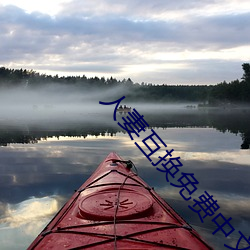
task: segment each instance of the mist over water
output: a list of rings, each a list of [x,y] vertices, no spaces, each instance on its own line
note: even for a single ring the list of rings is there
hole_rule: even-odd
[[[1,119],[8,119],[34,120],[50,119],[54,120],[58,119],[67,118],[67,116],[71,116],[74,118],[78,118],[82,114],[101,112],[102,107],[98,104],[97,100],[102,96],[98,91],[89,93],[80,92],[76,89],[64,86],[58,86],[54,85],[50,87],[34,89],[24,89],[20,88],[16,89],[5,89],[0,92],[0,105]]]
[[[96,119],[95,115],[101,116],[105,119],[106,116],[112,119],[112,115],[116,105],[100,105],[99,101],[109,102],[114,101],[126,95],[129,92],[123,87],[119,86],[111,90],[99,91],[98,89],[90,90],[82,89],[70,86],[53,84],[43,87],[33,88],[33,89],[25,87],[21,88],[0,89],[0,122],[12,122],[14,124],[19,122],[36,123],[42,122],[73,121],[95,121]],[[126,105],[133,108],[136,108],[138,112],[151,111],[158,112],[175,111],[184,110],[187,103],[161,104],[137,103],[128,102],[125,98],[121,103],[121,105]]]
[[[113,120],[114,105],[100,105],[98,101],[111,102],[129,94],[125,88],[119,87],[105,91],[83,89],[75,87],[54,84],[49,86],[33,88],[0,89],[0,165],[0,240],[3,244],[3,249],[22,249],[26,248],[61,206],[63,201],[69,200],[73,190],[77,188],[90,176],[97,166],[110,151],[115,151],[125,159],[131,159],[136,165],[139,171],[139,175],[151,186],[155,186],[157,191],[167,201],[210,242],[220,249],[226,241],[234,244],[238,231],[249,232],[250,218],[246,211],[249,211],[249,185],[247,176],[249,176],[249,149],[241,151],[241,145],[249,146],[250,140],[250,119],[249,110],[211,109],[199,109],[196,103],[169,103],[165,104],[132,102],[125,98],[121,104],[134,108],[143,116],[150,126],[143,136],[149,135],[152,127],[169,147],[174,149],[175,156],[180,156],[183,161],[183,171],[193,173],[200,182],[199,191],[195,198],[205,190],[215,196],[221,206],[221,210],[226,217],[232,217],[236,231],[234,238],[226,239],[223,234],[211,235],[215,229],[211,221],[205,224],[200,223],[198,216],[190,210],[180,196],[177,189],[172,189],[161,173],[155,170],[145,156],[136,147],[125,131],[116,124],[128,115],[116,113],[117,121]],[[39,208],[35,219],[30,215]],[[16,240],[15,244],[9,241],[16,234]],[[137,140],[141,144],[143,133]]]
[[[136,109],[144,118],[151,127],[174,127],[178,126],[185,127],[212,127],[222,131],[228,130],[236,134],[239,133],[242,135],[244,148],[249,148],[250,138],[250,132],[248,128],[250,123],[250,109],[208,109],[198,108],[198,103],[185,103],[179,102],[162,104],[160,103],[148,103],[145,98],[145,102],[130,101],[125,96],[130,92],[123,86],[117,86],[108,90],[100,90],[96,88],[89,89],[63,84],[53,84],[40,87],[29,87],[25,86],[17,88],[0,88],[0,135],[5,144],[8,140],[2,136],[1,131],[13,130],[25,131],[29,136],[31,131],[37,131],[37,129],[51,131],[51,134],[59,135],[72,134],[69,130],[74,129],[74,135],[85,135],[89,133],[98,134],[102,134],[109,130],[113,133],[124,131],[117,124],[118,121],[123,122],[122,118],[128,114],[116,112],[117,121],[112,120],[116,104],[110,105],[100,105],[99,101],[110,102],[117,100],[123,96],[125,97],[120,104]],[[56,134],[52,131],[66,130]],[[31,140],[38,137],[33,133]],[[40,136],[46,137],[46,133],[40,133]],[[13,138],[13,142],[22,141]],[[19,138],[22,134],[13,136]]]

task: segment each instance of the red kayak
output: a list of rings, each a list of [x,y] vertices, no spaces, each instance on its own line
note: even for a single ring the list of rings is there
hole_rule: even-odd
[[[201,250],[212,249],[190,225],[183,219],[150,187],[131,169],[133,165],[131,161],[125,161],[115,153],[110,153],[93,174],[75,193],[72,197],[38,236],[28,249],[106,249],[121,249],[125,250],[140,249],[180,249]]]

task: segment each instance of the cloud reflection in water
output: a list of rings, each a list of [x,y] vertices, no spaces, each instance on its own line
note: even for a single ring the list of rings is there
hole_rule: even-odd
[[[104,136],[80,138],[70,138],[60,137],[59,140],[54,138],[31,145],[12,144],[8,147],[1,149],[0,175],[1,179],[0,186],[1,190],[0,197],[1,202],[0,209],[3,213],[0,220],[1,228],[0,240],[5,244],[5,249],[21,249],[27,247],[53,215],[61,206],[59,196],[68,199],[74,189],[78,188],[90,175],[109,152],[114,150],[125,159],[130,159],[135,163],[140,175],[149,185],[154,187],[180,214],[192,224],[202,228],[207,239],[216,242],[216,247],[225,243],[223,234],[216,237],[211,234],[212,227],[211,223],[199,224],[199,217],[187,208],[189,204],[182,200],[177,188],[173,188],[166,182],[164,174],[157,171],[129,138],[127,134],[117,133],[116,136]],[[237,150],[242,138],[229,133],[223,133],[211,128],[176,128],[158,129],[154,128],[170,149],[175,148],[174,156],[181,156],[183,164],[183,172],[193,172],[200,183],[198,188],[197,197],[205,190],[216,197],[224,214],[233,217],[235,227],[245,233],[249,232],[250,219],[248,211],[250,210],[249,185],[250,168],[248,168],[250,160],[248,151]],[[10,240],[15,236],[15,246]],[[30,195],[37,197],[29,199]],[[142,141],[141,136],[137,141]]]
[[[16,204],[5,204],[5,210],[4,215],[0,217],[0,240],[2,249],[22,249],[26,243],[27,245],[37,236],[47,223],[54,215],[59,209],[61,205],[59,201],[61,200],[60,197],[52,196],[48,197],[36,198],[34,197]]]

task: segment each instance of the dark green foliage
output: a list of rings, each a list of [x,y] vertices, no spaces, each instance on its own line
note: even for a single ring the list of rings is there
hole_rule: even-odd
[[[249,84],[250,80],[250,64],[249,63],[245,63],[243,64],[242,65],[242,66],[244,73],[242,78],[244,82],[248,82]]]
[[[209,103],[212,104],[217,105],[221,104],[225,105],[236,103],[250,103],[250,64],[245,62],[242,66],[244,73],[242,78],[243,80],[242,81],[236,80],[232,81],[229,83],[225,82],[218,84],[213,87],[211,92],[209,96]]]
[[[190,86],[182,85],[156,85],[144,83],[139,84],[134,82],[129,78],[121,81],[112,77],[105,79],[104,77],[100,78],[96,77],[87,78],[85,75],[79,76],[74,76],[60,77],[57,75],[54,76],[38,73],[32,70],[14,69],[10,69],[3,67],[0,68],[0,86],[5,87],[14,87],[18,86],[26,88],[34,88],[54,84],[54,83],[77,87],[86,91],[94,89],[102,90],[111,89],[117,87],[121,87],[121,94],[126,95],[127,101],[167,102],[184,101],[209,103],[209,105],[213,106],[237,103],[250,103],[250,64],[245,62],[242,66],[244,73],[241,81],[235,80],[229,83],[225,82],[225,81],[216,85],[194,85]]]

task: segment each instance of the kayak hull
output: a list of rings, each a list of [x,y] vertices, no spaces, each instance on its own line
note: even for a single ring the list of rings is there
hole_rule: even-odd
[[[110,153],[86,182],[76,191],[72,197],[38,236],[28,249],[107,249],[188,249],[197,250],[212,249],[190,225],[174,211],[172,207],[168,204],[131,169],[131,164],[125,161],[115,153]]]

